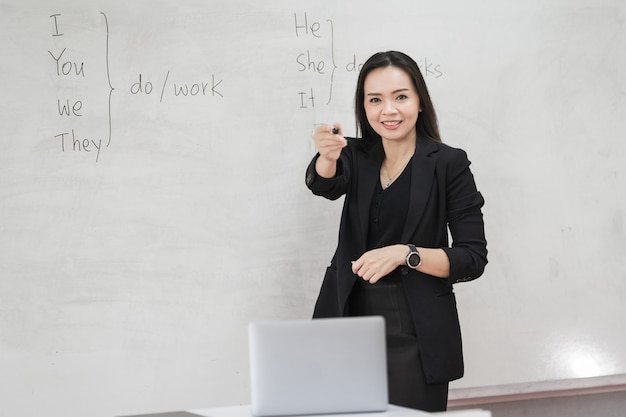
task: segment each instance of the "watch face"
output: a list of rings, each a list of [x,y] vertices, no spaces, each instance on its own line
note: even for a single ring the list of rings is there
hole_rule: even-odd
[[[413,267],[417,267],[419,265],[420,261],[420,256],[416,253],[411,253],[409,257],[409,265]]]

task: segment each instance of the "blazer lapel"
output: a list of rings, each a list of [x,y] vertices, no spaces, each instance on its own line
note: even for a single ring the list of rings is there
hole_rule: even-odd
[[[408,216],[403,230],[402,241],[408,243],[414,234],[418,226],[427,203],[432,188],[436,164],[436,159],[429,157],[431,153],[437,150],[437,146],[430,139],[418,137],[416,151],[412,161],[411,180],[411,185]]]

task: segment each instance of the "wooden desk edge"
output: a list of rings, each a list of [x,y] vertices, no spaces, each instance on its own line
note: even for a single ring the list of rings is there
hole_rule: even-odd
[[[561,397],[622,391],[626,391],[626,374],[618,375],[561,380],[532,382],[480,387],[450,389],[448,404],[449,407],[467,406],[534,399]]]

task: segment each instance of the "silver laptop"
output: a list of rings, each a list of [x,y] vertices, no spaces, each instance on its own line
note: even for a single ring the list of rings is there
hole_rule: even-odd
[[[383,317],[361,317],[258,322],[249,324],[249,344],[251,387],[251,411],[254,416],[270,416],[365,412],[386,411],[388,403],[385,326]]]

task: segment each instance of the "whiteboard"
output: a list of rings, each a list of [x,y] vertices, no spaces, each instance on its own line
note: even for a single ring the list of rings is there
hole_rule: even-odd
[[[487,202],[484,208],[490,262],[482,278],[456,287],[464,341],[466,376],[451,387],[460,388],[626,374],[626,265],[626,176],[626,122],[626,7],[621,0],[526,2],[402,1],[348,3],[344,1],[136,1],[0,1],[1,87],[0,190],[0,416],[107,416],[249,403],[247,324],[258,319],[308,318],[336,242],[341,203],[313,197],[304,186],[304,170],[314,151],[310,137],[316,123],[338,121],[353,135],[352,96],[359,67],[374,51],[396,49],[408,53],[420,64],[438,112],[444,142],[467,150],[477,182]]]

